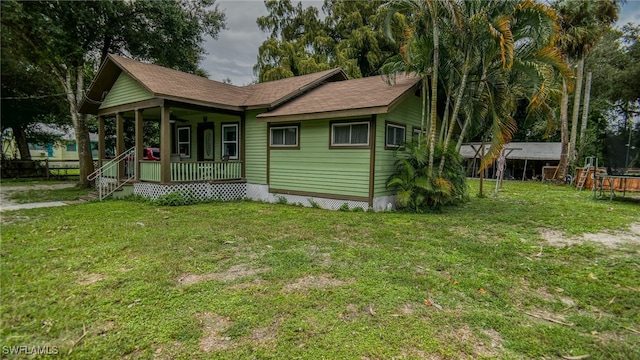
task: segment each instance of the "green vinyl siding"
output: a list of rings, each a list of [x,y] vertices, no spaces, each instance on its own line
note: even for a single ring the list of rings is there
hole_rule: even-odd
[[[123,71],[116,81],[100,106],[100,109],[103,109],[115,106],[146,100],[153,98],[153,95],[142,86],[135,80],[125,73]]]
[[[421,99],[416,96],[410,95],[392,111],[386,114],[377,115],[376,134],[375,178],[374,189],[374,197],[393,195],[394,191],[386,187],[387,180],[395,170],[394,164],[396,159],[394,156],[396,150],[385,149],[386,123],[388,121],[402,125],[406,125],[405,131],[406,141],[411,141],[413,129],[421,127]]]
[[[301,121],[300,128],[300,150],[282,149],[270,149],[270,188],[284,190],[361,197],[369,197],[369,189],[370,149],[329,149],[330,129],[329,120]]]
[[[255,184],[267,184],[266,172],[267,166],[267,123],[257,121],[256,116],[262,111],[247,111],[245,123],[245,177],[247,182]]]

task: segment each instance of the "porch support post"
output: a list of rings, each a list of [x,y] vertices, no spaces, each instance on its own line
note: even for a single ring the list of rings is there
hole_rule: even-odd
[[[522,181],[525,181],[526,179],[526,175],[527,163],[528,159],[525,159],[525,161],[523,173]]]
[[[124,119],[122,113],[116,113],[116,140],[117,138],[116,145],[116,155],[119,155],[125,152],[124,139],[125,135],[124,134]],[[121,179],[125,177],[125,161],[120,161],[118,168],[118,179]]]
[[[162,106],[161,109],[160,136],[160,156],[161,174],[160,179],[162,184],[169,184],[171,181],[171,135],[170,112],[170,108],[166,106]]]
[[[135,165],[136,171],[135,180],[138,181],[140,180],[140,160],[142,160],[143,156],[143,110],[135,110],[135,155],[136,153],[135,160],[136,164]]]
[[[98,119],[98,161],[99,167],[103,167],[103,160],[105,157],[105,151],[106,153],[105,144],[105,117],[103,116],[99,116]]]

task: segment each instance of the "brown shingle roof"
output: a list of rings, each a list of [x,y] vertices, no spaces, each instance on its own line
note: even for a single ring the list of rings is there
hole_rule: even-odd
[[[250,107],[272,107],[290,98],[298,93],[309,89],[321,82],[329,80],[347,80],[346,75],[340,68],[330,70],[273,81],[246,86],[245,88],[251,92],[244,105]]]
[[[154,95],[186,100],[194,100],[205,103],[215,105],[221,105],[227,107],[235,107],[239,109],[242,104],[249,94],[245,88],[210,80],[206,78],[156,65],[145,63],[115,55],[110,55],[110,58],[115,62],[126,72],[131,76],[138,81]]]
[[[271,111],[258,115],[259,118],[265,121],[284,121],[325,118],[329,116],[333,117],[366,115],[384,113],[391,111],[403,96],[416,86],[420,80],[417,76],[401,75],[396,78],[395,83],[388,84],[382,76],[377,76],[351,80],[328,83],[316,88],[301,96]]]
[[[156,97],[241,111],[246,108],[271,108],[327,81],[347,80],[347,75],[340,69],[333,69],[306,75],[241,87],[216,81],[160,66],[142,62],[111,54],[92,83],[87,94],[88,100],[83,101],[80,111],[86,113],[97,113],[100,99],[104,91],[110,89],[121,72],[125,72],[137,81]]]

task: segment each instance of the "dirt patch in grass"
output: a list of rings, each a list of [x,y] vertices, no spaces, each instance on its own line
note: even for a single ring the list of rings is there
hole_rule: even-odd
[[[282,319],[278,319],[268,326],[255,329],[251,332],[250,338],[246,340],[254,345],[267,346],[273,346],[277,340],[278,330],[281,325]]]
[[[239,346],[244,346],[251,343],[255,346],[274,346],[277,339],[278,331],[281,325],[282,319],[278,319],[269,325],[264,327],[253,329],[251,333],[238,339],[233,339],[225,335],[225,331],[232,327],[233,323],[230,318],[221,316],[215,313],[205,312],[206,313],[197,314],[196,317],[200,324],[200,326],[203,330],[203,336],[200,341],[200,350],[204,352],[222,351],[233,349]]]
[[[245,290],[253,288],[259,288],[264,287],[265,284],[264,284],[263,280],[259,279],[253,279],[252,281],[235,284],[232,285],[227,287],[227,289],[234,290]]]
[[[200,344],[200,351],[207,352],[226,350],[235,347],[235,343],[231,341],[231,338],[223,335],[224,331],[228,329],[232,324],[231,319],[209,312],[205,312],[196,316],[200,324],[203,329],[204,335],[201,339]]]
[[[489,330],[483,330],[483,333],[487,336],[488,336],[491,342],[491,349],[495,349],[499,350],[503,348],[503,339],[501,335],[496,331],[492,329],[487,329]]]
[[[452,330],[446,333],[441,333],[437,336],[439,341],[443,344],[463,344],[469,348],[464,351],[465,353],[458,351],[457,356],[461,359],[474,359],[484,357],[492,358],[497,356],[502,346],[502,338],[499,333],[498,333],[493,330],[486,330],[482,333],[489,338],[484,340],[466,325],[465,326]]]
[[[623,245],[628,244],[640,245],[640,223],[633,223],[628,231],[589,233],[584,234],[578,237],[567,237],[563,232],[555,230],[544,228],[539,229],[542,237],[544,239],[552,245],[555,246],[578,245],[590,242],[595,243],[599,243],[609,248],[616,249]]]
[[[540,298],[547,301],[554,301],[555,298],[553,294],[551,294],[546,286],[543,287],[539,288],[534,292],[538,295],[539,299]]]
[[[237,279],[256,275],[271,270],[268,268],[251,268],[245,265],[235,265],[223,272],[204,274],[185,274],[179,277],[177,281],[179,286],[185,286],[211,280],[225,281],[226,282],[237,280]]]
[[[183,348],[184,344],[178,341],[171,344],[160,344],[156,346],[153,355],[153,359],[160,360],[170,360],[178,358],[184,355],[185,351]]]
[[[330,287],[336,287],[345,285],[351,282],[351,281],[348,282],[332,278],[329,274],[322,274],[318,276],[316,275],[311,275],[305,276],[300,278],[294,282],[286,285],[282,288],[286,292],[291,292],[308,290],[313,288],[318,289],[322,289]]]
[[[83,285],[88,285],[96,283],[96,282],[104,280],[105,278],[103,274],[93,273],[91,274],[87,274],[80,277],[77,281],[78,284]]]

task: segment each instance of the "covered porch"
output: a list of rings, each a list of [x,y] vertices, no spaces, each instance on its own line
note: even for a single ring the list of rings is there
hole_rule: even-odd
[[[197,105],[161,99],[151,99],[112,107],[101,107],[98,113],[98,148],[102,177],[106,177],[108,182],[145,182],[167,185],[194,182],[218,182],[243,181],[245,176],[243,135],[245,120],[243,111]],[[111,121],[115,126],[115,144],[107,145],[107,125]]]

